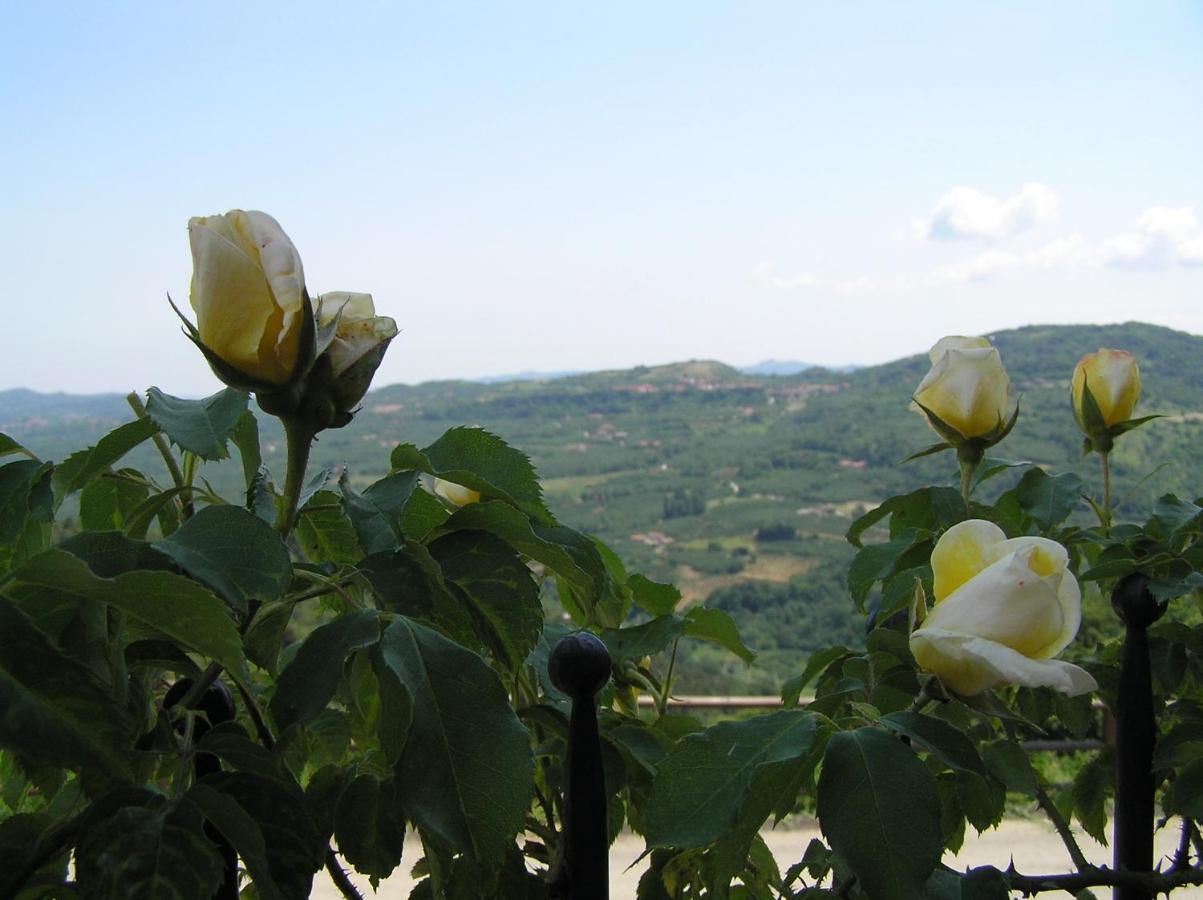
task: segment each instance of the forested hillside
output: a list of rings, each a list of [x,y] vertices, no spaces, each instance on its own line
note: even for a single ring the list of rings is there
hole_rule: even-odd
[[[376,478],[386,450],[402,441],[422,445],[456,424],[481,425],[530,454],[541,476],[550,507],[565,523],[599,535],[635,569],[679,585],[688,601],[719,605],[735,614],[750,646],[760,651],[760,666],[750,672],[724,671],[702,651],[688,662],[680,690],[768,690],[809,649],[826,643],[856,641],[861,628],[842,585],[850,553],[843,536],[851,519],[884,497],[933,480],[953,480],[956,463],[947,453],[899,466],[899,461],[937,440],[908,400],[929,366],[925,352],[892,363],[839,373],[818,369],[782,376],[744,374],[718,362],[696,361],[665,366],[493,384],[454,381],[384,387],[370,392],[351,426],[323,434],[313,453],[315,466],[347,466],[354,482]],[[1194,497],[1203,483],[1199,440],[1203,435],[1203,339],[1156,326],[1130,323],[1111,326],[1035,326],[992,334],[1021,402],[1020,423],[992,455],[1078,471],[1093,485],[1097,458],[1084,459],[1068,401],[1068,378],[1079,356],[1103,346],[1129,349],[1140,361],[1144,392],[1138,414],[1163,413],[1167,417],[1124,438],[1113,457],[1118,498],[1143,507],[1167,490]],[[61,459],[129,416],[120,396],[76,397],[0,391],[0,428],[46,458]],[[205,471],[216,489],[232,497],[241,476],[232,468]],[[266,463],[282,474],[281,443],[271,438],[275,420],[260,422],[269,443]],[[138,463],[153,471],[156,462],[143,447]],[[1002,475],[994,490],[1010,486]]]

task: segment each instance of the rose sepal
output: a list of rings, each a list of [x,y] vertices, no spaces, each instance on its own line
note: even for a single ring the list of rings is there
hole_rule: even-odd
[[[954,449],[953,445],[947,441],[943,441],[916,452],[908,456],[899,462],[902,464],[947,450]]]
[[[910,456],[904,462],[939,452],[945,449],[956,449],[959,457],[964,453],[980,461],[986,449],[1002,441],[1014,428],[1019,414],[1020,404],[1018,398],[1010,418],[1006,422],[1000,417],[995,428],[983,435],[967,439],[956,429],[942,420],[937,414],[923,404],[912,398],[918,408],[923,412],[932,428],[945,440]]]
[[[342,316],[343,311],[341,307],[329,321],[321,325],[324,302],[323,297],[319,295],[316,305],[313,310],[315,323],[319,323],[316,329],[314,350],[315,358],[325,353],[335,339]]]
[[[1080,429],[1085,436],[1083,444],[1083,455],[1093,452],[1109,453],[1112,449],[1116,438],[1143,425],[1152,420],[1163,417],[1159,414],[1131,418],[1108,426],[1105,418],[1091,389],[1088,376],[1083,375],[1081,398],[1081,404],[1073,404],[1074,415]]]
[[[273,415],[281,415],[295,407],[298,385],[309,374],[317,355],[316,321],[308,294],[304,290],[302,300],[302,314],[299,352],[297,362],[288,381],[281,385],[259,379],[229,363],[204,344],[197,328],[177,307],[169,294],[167,298],[171,307],[183,324],[184,333],[198,348],[219,380],[231,387],[255,394],[262,408]],[[263,405],[267,397],[267,406]]]

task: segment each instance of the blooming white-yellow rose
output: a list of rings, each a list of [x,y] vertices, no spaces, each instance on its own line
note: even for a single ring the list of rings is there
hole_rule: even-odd
[[[1071,393],[1074,412],[1080,427],[1088,435],[1099,430],[1100,425],[1107,428],[1130,420],[1140,394],[1141,386],[1138,366],[1134,357],[1126,351],[1101,347],[1097,352],[1083,356],[1074,370],[1071,382]],[[1084,401],[1084,390],[1088,387],[1102,422],[1092,421],[1092,416]]]
[[[262,212],[233,210],[223,215],[191,218],[188,227],[193,263],[191,303],[196,313],[199,338],[204,347],[234,369],[263,384],[284,385],[294,377],[301,354],[305,284],[302,262],[294,245],[274,218]]]
[[[453,505],[462,506],[477,502],[481,499],[479,492],[456,483],[435,477],[433,492]]]
[[[999,526],[984,520],[968,520],[950,528],[938,541],[932,553],[934,606],[910,637],[910,648],[920,668],[936,674],[947,687],[962,695],[973,695],[1003,683],[1049,687],[1072,696],[1095,690],[1097,683],[1083,668],[1052,658],[1072,641],[1081,623],[1081,596],[1078,583],[1068,568],[1068,554],[1059,543],[1040,537],[1007,538]]]
[[[1010,395],[1010,382],[997,350],[983,337],[948,336],[940,340],[929,353],[932,367],[912,396],[916,403],[936,417],[963,439],[985,438],[1005,432],[1014,408]]]

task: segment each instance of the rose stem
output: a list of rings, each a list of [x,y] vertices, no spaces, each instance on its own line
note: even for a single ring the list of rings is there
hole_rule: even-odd
[[[296,418],[289,416],[281,417],[286,437],[287,466],[284,496],[285,503],[277,519],[275,529],[285,536],[291,531],[297,511],[314,434],[311,429]]]
[[[1111,474],[1108,451],[1100,451],[1101,466],[1103,482],[1102,525],[1104,534],[1109,534],[1112,520],[1111,497]]]
[[[173,482],[177,488],[184,488],[188,486],[180,469],[167,443],[161,433],[157,432],[153,435],[152,440],[164,461]],[[137,393],[131,392],[126,395],[127,402],[139,419],[146,418],[148,414],[145,407]],[[185,492],[181,498],[182,504],[182,515],[185,520],[193,516],[194,508],[190,494]]]
[[[970,513],[970,498],[972,486],[972,477],[977,466],[977,461],[973,461],[959,457],[960,479],[961,494],[965,505],[966,515]]]

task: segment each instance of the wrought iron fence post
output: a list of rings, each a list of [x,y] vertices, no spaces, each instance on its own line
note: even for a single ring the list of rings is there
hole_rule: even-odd
[[[549,657],[549,674],[554,685],[572,699],[567,758],[568,773],[562,819],[561,844],[549,884],[550,897],[566,900],[608,900],[608,847],[606,794],[595,698],[610,676],[611,661],[604,644],[592,634],[580,632],[564,637],[556,643]]]
[[[193,728],[193,747],[197,744],[212,727],[235,718],[236,710],[233,698],[228,688],[221,681],[215,681],[201,696],[196,709],[204,713],[208,721],[198,718]],[[226,838],[206,822],[205,828],[206,836],[216,844],[223,860],[223,881],[211,900],[239,900],[238,877],[238,860],[236,851]],[[220,761],[210,753],[196,753],[194,761],[194,775],[197,780],[220,771]],[[192,685],[191,678],[181,678],[174,683],[164,698],[164,707],[169,708],[182,699]]]
[[[1156,735],[1152,701],[1152,682],[1147,628],[1165,612],[1149,591],[1147,577],[1135,572],[1121,580],[1112,591],[1112,607],[1126,626],[1115,711],[1116,792],[1114,811],[1113,865],[1118,869],[1145,872],[1152,871],[1154,852],[1154,783],[1152,763]],[[1153,892],[1139,887],[1117,887],[1113,889],[1113,900],[1153,900]]]

